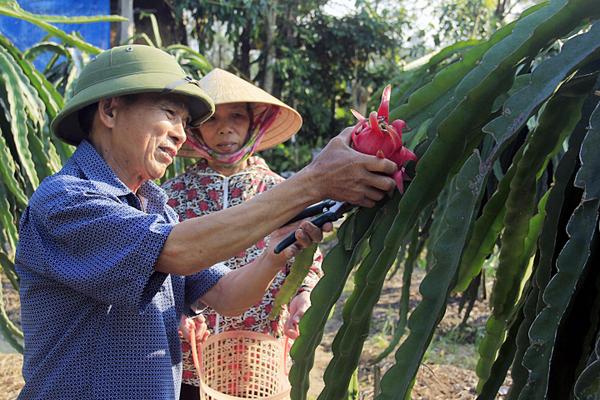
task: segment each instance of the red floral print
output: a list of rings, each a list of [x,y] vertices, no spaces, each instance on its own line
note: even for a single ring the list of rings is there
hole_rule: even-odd
[[[208,193],[209,199],[215,201],[219,199],[219,193],[218,193],[214,190],[209,190]]]
[[[183,182],[174,182],[174,184],[172,186],[172,190],[184,190],[185,188],[185,183]]]
[[[213,314],[209,314],[206,319],[206,322],[209,327],[210,328],[214,328],[214,327],[216,324],[216,314],[212,313]]]
[[[187,352],[191,351],[191,349],[190,344],[186,341],[182,341],[182,347],[181,345],[182,352]]]
[[[195,378],[195,370],[186,370],[184,369],[182,374],[182,378],[187,381],[191,380]]]
[[[242,190],[241,189],[236,187],[231,192],[231,197],[233,198],[237,198],[241,196],[242,192]]]
[[[185,212],[186,219],[193,218],[197,217],[198,216],[193,210],[189,209],[188,208]]]
[[[256,318],[252,316],[250,316],[245,319],[244,320],[244,327],[245,325],[248,329],[249,328],[253,327],[256,323]]]
[[[191,189],[186,192],[187,198],[188,200],[192,200],[196,198],[198,194],[196,189]]]
[[[209,208],[209,204],[205,201],[200,201],[199,204],[199,210],[203,212],[208,210]]]
[[[167,203],[169,206],[174,208],[178,206],[179,204],[179,203],[176,199],[172,198],[168,200]]]

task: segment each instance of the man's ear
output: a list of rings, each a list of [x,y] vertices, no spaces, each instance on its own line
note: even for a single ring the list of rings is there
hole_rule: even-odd
[[[105,126],[109,128],[113,128],[115,124],[116,111],[116,107],[118,103],[118,99],[113,97],[114,98],[101,99],[98,103],[98,116],[100,120]]]

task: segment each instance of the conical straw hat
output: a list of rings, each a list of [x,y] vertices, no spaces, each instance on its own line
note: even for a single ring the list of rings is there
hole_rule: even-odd
[[[300,128],[302,124],[302,118],[298,112],[267,92],[227,71],[216,68],[198,81],[199,87],[213,99],[215,105],[231,103],[246,102],[251,103],[257,110],[262,105],[275,105],[280,107],[278,115],[264,135],[256,151],[267,149],[284,142],[293,136]],[[178,155],[186,157],[202,157],[193,147],[186,143],[180,150]]]

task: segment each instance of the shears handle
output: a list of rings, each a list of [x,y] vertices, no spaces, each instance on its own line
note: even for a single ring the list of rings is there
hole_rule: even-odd
[[[331,212],[327,212],[315,218],[310,221],[311,223],[320,228],[326,223],[336,221],[339,217],[335,213]],[[296,242],[295,231],[291,233],[275,247],[274,252],[276,254],[278,254],[286,248]]]
[[[306,218],[312,217],[319,214],[323,213],[326,209],[330,208],[335,205],[335,201],[331,200],[325,200],[321,202],[313,205],[306,208],[290,220],[284,225],[287,225],[293,223]]]

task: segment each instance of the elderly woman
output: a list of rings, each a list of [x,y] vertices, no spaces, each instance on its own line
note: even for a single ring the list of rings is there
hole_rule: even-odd
[[[327,197],[370,207],[395,185],[389,175],[396,171],[394,163],[357,153],[349,148],[347,132],[332,140],[316,160],[289,180],[239,206],[179,223],[163,191],[151,181],[162,176],[186,139],[185,126],[191,121],[203,121],[214,112],[214,104],[168,53],[146,46],[121,46],[101,53],[83,69],[74,89],[74,95],[51,124],[55,134],[78,149],[58,173],[45,179],[34,193],[20,221],[20,237],[15,264],[21,283],[21,309],[25,343],[22,399],[132,399],[172,399],[178,396],[181,380],[181,355],[178,331],[179,318],[185,308],[199,300],[225,315],[237,315],[259,300],[287,257],[322,237],[319,229],[305,222],[294,232],[299,242],[280,258],[269,249],[250,266],[234,271],[212,265],[234,256],[281,226],[308,205]]]
[[[272,147],[287,140],[298,131],[302,123],[300,115],[293,109],[256,86],[224,70],[216,68],[197,83],[215,102],[215,113],[198,127],[190,130],[187,141],[178,154],[201,159],[182,174],[167,182],[162,186],[170,198],[168,202],[178,214],[181,221],[198,216],[205,215],[238,205],[281,183],[284,179],[269,169],[264,159],[254,153]],[[291,261],[279,272],[261,300],[239,316],[223,316],[211,308],[204,309],[201,315],[206,317],[210,332],[219,332],[231,330],[247,330],[266,333],[279,338],[283,333],[292,338],[298,337],[298,322],[310,304],[309,293],[321,275],[321,254],[317,253],[310,271],[300,289],[289,305],[289,317],[287,311],[281,314],[285,317],[271,321],[268,317],[273,305],[275,296],[290,270]],[[183,381],[180,399],[199,399],[199,382],[196,375],[189,345],[185,340],[182,344],[183,358]],[[228,268],[235,270],[247,266],[264,252],[267,240],[260,241],[224,263]]]

